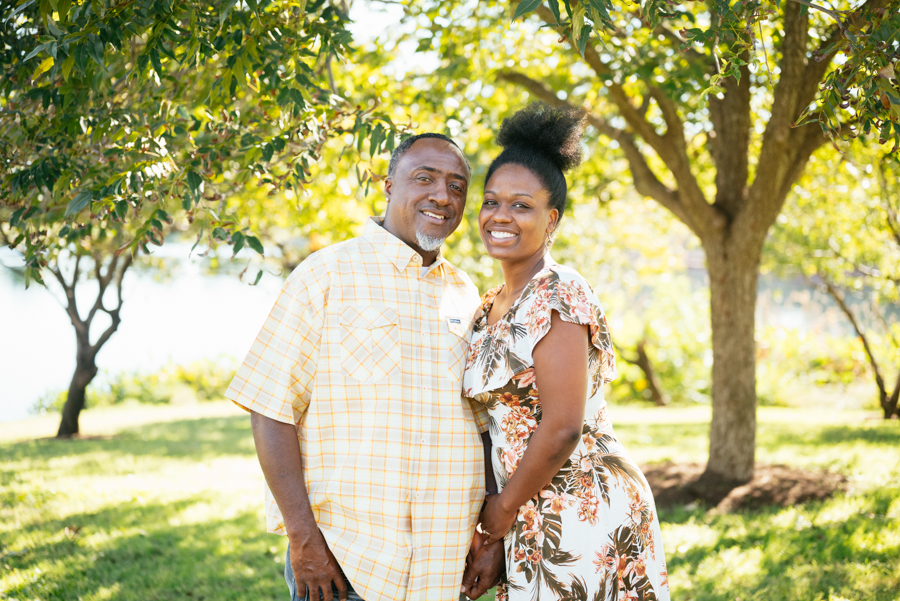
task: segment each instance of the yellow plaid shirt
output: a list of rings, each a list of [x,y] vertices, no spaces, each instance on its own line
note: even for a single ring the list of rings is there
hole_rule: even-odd
[[[479,294],[467,276],[440,257],[425,270],[419,254],[370,219],[362,236],[324,249],[308,257],[288,278],[270,314],[225,395],[244,408],[279,421],[296,424],[311,506],[321,531],[356,592],[368,601],[457,601],[470,537],[483,499],[484,463],[480,433],[489,429],[485,407],[461,397],[461,383],[473,316],[479,305]],[[268,531],[285,535],[282,516],[268,487],[265,492]]]

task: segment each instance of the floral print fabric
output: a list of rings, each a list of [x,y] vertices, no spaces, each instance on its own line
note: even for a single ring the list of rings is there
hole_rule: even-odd
[[[557,311],[563,320],[589,326],[591,339],[586,410],[580,443],[553,480],[520,509],[516,523],[505,539],[507,559],[507,582],[498,589],[497,601],[579,600],[590,601],[669,601],[666,565],[653,497],[644,476],[616,438],[606,410],[602,386],[616,376],[615,361],[606,320],[595,293],[579,273],[561,265],[550,265],[536,275],[507,313],[493,325],[486,323],[493,301],[502,286],[487,292],[475,320],[464,379],[464,394],[486,405],[490,414],[494,472],[500,489],[511,479],[541,421],[542,410],[531,351],[549,330],[551,311]]]

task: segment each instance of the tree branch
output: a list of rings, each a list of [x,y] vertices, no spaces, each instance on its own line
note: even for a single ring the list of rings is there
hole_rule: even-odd
[[[605,120],[594,113],[588,111],[587,116],[588,122],[602,134],[618,142],[624,153],[633,177],[635,189],[641,194],[652,198],[668,209],[680,220],[693,230],[695,226],[691,217],[684,209],[677,190],[672,190],[662,183],[650,167],[632,136],[628,133],[612,126]],[[502,71],[497,74],[499,79],[521,86],[534,96],[553,106],[576,108],[573,104],[559,98],[554,91],[544,84],[522,73],[514,71]]]
[[[120,268],[116,272],[112,264],[106,275],[115,275],[115,280],[117,292],[117,304],[116,308],[111,310],[107,309],[101,305],[102,310],[110,316],[111,320],[110,326],[103,332],[95,343],[91,347],[91,351],[94,356],[117,330],[121,322],[120,311],[123,303],[122,290],[122,284],[125,273],[132,264],[133,260],[133,255],[127,254]]]
[[[708,203],[692,171],[680,119],[673,103],[660,90],[655,97],[667,123],[667,131],[665,135],[658,134],[654,125],[646,120],[634,105],[622,86],[613,81],[607,86],[609,99],[629,126],[660,158],[672,174],[678,187],[679,212],[672,211],[701,238],[724,228],[726,223],[723,215]],[[614,78],[612,72],[602,61],[594,46],[589,44],[584,50],[584,60],[601,80]],[[536,11],[539,17],[549,24],[555,23],[555,18],[549,9],[542,5]],[[578,51],[573,41],[568,40],[573,50]],[[653,85],[645,81],[652,95]]]
[[[102,264],[102,257],[95,255],[94,257],[95,267],[94,265],[95,276],[98,282],[98,294],[94,304],[91,309],[87,318],[85,321],[90,324],[98,310],[105,310],[103,306],[103,299],[108,286],[115,274],[116,266],[118,262],[118,256],[114,254],[108,266],[105,274],[101,272]]]
[[[845,302],[841,294],[830,281],[818,274],[825,286],[827,291],[834,299],[853,327],[856,333],[863,345],[874,373],[876,382],[883,399],[887,397],[885,383],[876,359],[867,339],[854,315]]]

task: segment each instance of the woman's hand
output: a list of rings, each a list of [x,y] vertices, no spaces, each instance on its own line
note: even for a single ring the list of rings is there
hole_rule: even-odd
[[[510,510],[504,508],[501,500],[502,494],[495,494],[487,497],[481,513],[478,528],[485,539],[484,544],[488,545],[502,540],[509,531],[514,526],[518,512],[518,508]]]

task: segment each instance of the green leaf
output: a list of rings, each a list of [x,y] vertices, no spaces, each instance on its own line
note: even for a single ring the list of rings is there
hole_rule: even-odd
[[[103,42],[99,40],[96,36],[92,36],[93,40],[89,39],[85,43],[86,50],[88,54],[99,66],[103,67],[104,46]]]
[[[47,27],[50,32],[54,37],[58,38],[65,35],[66,32],[60,29],[53,18],[48,16],[47,19]]]
[[[229,0],[225,7],[219,14],[219,20],[220,28],[223,26],[224,22],[228,17],[237,1],[238,0]]]
[[[49,44],[41,44],[34,48],[22,61],[27,61],[34,57],[46,48]]]
[[[253,236],[245,236],[246,244],[252,249],[258,253],[264,256],[264,251],[263,246],[259,240],[259,239]]]
[[[197,198],[199,197],[203,183],[202,177],[194,171],[189,171],[186,175],[188,184],[190,188],[193,195]]]
[[[269,162],[272,157],[274,152],[274,148],[272,144],[265,144],[262,148],[262,157],[264,162]]]
[[[261,278],[263,274],[263,270],[259,270],[254,281],[252,285],[254,286],[257,285]]]
[[[75,215],[82,211],[90,203],[93,198],[93,191],[82,191],[77,194],[68,204],[65,212],[65,216],[68,217]]]
[[[75,62],[74,55],[70,54],[63,63],[62,68],[62,72],[64,80],[68,81],[70,75]]]
[[[59,0],[58,2],[57,11],[59,15],[61,22],[65,23],[68,19],[68,14],[71,4],[71,0]]]
[[[39,76],[48,70],[52,67],[54,63],[54,59],[52,57],[48,57],[40,64],[34,72],[32,76],[32,81],[36,80]]]
[[[149,53],[151,62],[155,71],[156,71],[157,75],[162,76],[163,74],[162,70],[160,57],[157,48],[152,48]]]
[[[571,18],[573,35],[573,39],[577,41],[581,41],[581,33],[583,28],[586,11],[584,4],[578,4],[574,10]]]
[[[79,71],[82,76],[86,75],[85,74],[85,70],[87,62],[87,58],[86,43],[82,43],[75,48],[74,57],[75,55],[75,64]]]
[[[242,249],[244,245],[245,240],[245,236],[240,232],[236,232],[232,234],[233,248],[233,255],[237,255]]]
[[[584,58],[584,53],[588,40],[590,36],[591,28],[589,27],[583,27],[580,38],[578,40],[578,47],[580,55]]]
[[[558,0],[549,0],[548,3],[549,7],[555,18],[557,24],[561,23],[561,15]]]
[[[27,208],[23,207],[13,212],[13,213],[9,220],[9,225],[12,227],[16,227],[22,214],[23,214]]]
[[[513,16],[513,20],[515,20],[522,16],[535,10],[542,4],[542,0],[522,0],[518,5]]]

